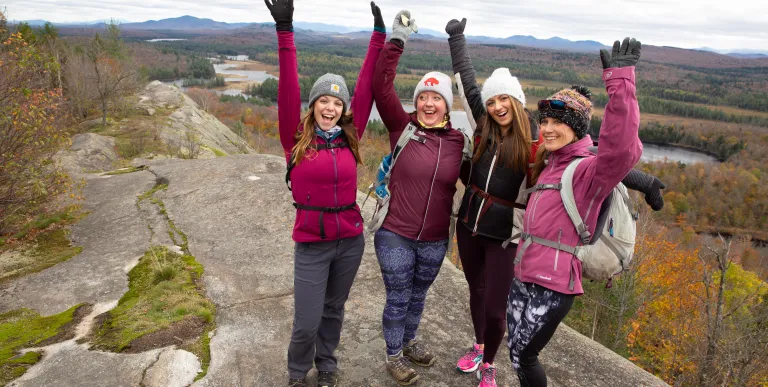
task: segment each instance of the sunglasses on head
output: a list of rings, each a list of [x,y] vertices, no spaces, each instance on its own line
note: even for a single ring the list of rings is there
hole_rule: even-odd
[[[554,110],[566,110],[567,106],[565,102],[558,100],[540,100],[538,104],[538,107],[540,110],[548,107]]]

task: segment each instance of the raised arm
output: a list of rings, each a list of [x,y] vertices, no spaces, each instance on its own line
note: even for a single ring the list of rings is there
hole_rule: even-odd
[[[373,104],[373,92],[372,85],[374,73],[379,56],[383,47],[386,36],[386,31],[379,7],[372,1],[371,6],[374,19],[374,30],[371,36],[367,52],[360,71],[356,84],[353,98],[351,102],[351,110],[354,114],[354,124],[358,131],[358,138],[362,137],[366,128]]]
[[[416,24],[403,25],[403,19],[407,20],[411,17],[409,12],[404,10],[399,12],[395,18],[392,35],[389,41],[385,44],[377,62],[372,85],[374,99],[383,122],[390,133],[390,142],[398,137],[410,120],[409,114],[403,109],[394,87],[397,66],[404,49],[405,43]]]
[[[296,142],[295,136],[301,117],[301,107],[300,90],[298,77],[297,58],[292,22],[293,10],[293,0],[264,0],[275,21],[278,41],[278,53],[280,77],[278,83],[278,114],[280,139],[287,161],[290,157],[291,151]]]
[[[601,51],[601,58],[603,65],[603,78],[606,84],[609,100],[605,110],[598,147],[598,153],[592,165],[595,169],[587,197],[603,197],[630,172],[642,154],[642,145],[638,136],[640,113],[636,96],[635,75],[635,67],[640,55],[641,43],[632,39],[626,38],[620,47],[618,41],[614,44],[613,53],[609,55],[606,50]]]
[[[476,74],[467,51],[466,44],[466,40],[463,32],[466,24],[466,18],[463,18],[461,22],[455,19],[448,22],[445,29],[449,36],[448,40],[449,44],[452,62],[453,74],[460,73],[463,86],[463,90],[469,104],[473,118],[477,121],[485,114],[485,107],[482,100],[481,94],[481,90],[476,80]]]

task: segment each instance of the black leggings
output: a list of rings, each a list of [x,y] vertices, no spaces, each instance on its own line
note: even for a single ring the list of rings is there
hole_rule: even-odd
[[[573,303],[575,296],[556,292],[532,283],[524,283],[515,278],[510,289],[507,308],[508,344],[510,351],[510,358],[515,369],[522,387],[547,387],[546,374],[538,359],[539,352],[543,349],[553,336],[559,324],[567,315]]]

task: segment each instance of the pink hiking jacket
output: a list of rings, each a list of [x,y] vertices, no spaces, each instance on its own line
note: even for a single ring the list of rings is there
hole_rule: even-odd
[[[305,159],[291,171],[291,180],[293,200],[297,203],[309,206],[326,207],[340,207],[355,203],[357,194],[357,164],[349,147],[315,152],[308,151]],[[296,142],[295,135],[300,130],[301,112],[301,101],[298,77],[297,58],[293,32],[277,31],[280,74],[278,90],[278,112],[280,138],[287,162],[290,158],[292,149]],[[321,212],[297,209],[292,239],[297,242],[313,242],[334,240],[356,236],[363,232],[364,223],[361,217],[359,207],[356,207],[339,213],[325,213],[323,217],[323,225],[326,235],[325,240],[320,237],[320,216]],[[374,69],[386,35],[382,33],[373,31],[368,50],[358,77],[353,98],[348,109],[354,113],[354,124],[357,129],[358,139],[363,136],[373,104],[372,84]],[[341,142],[342,138],[338,137],[332,142]]]
[[[567,165],[578,156],[586,158],[575,171],[573,183],[577,207],[590,232],[594,232],[601,205],[613,189],[639,161],[643,148],[638,136],[640,112],[636,96],[634,67],[604,69],[603,76],[609,97],[600,133],[598,152],[596,156],[587,150],[593,143],[589,135],[552,153],[544,170],[539,177],[537,184],[558,184]],[[525,251],[515,269],[516,276],[521,282],[535,283],[552,290],[566,294],[583,294],[581,279],[581,261],[569,253],[533,243]],[[529,198],[523,225],[524,233],[573,246],[580,244],[577,232],[567,213],[557,190],[535,191]]]

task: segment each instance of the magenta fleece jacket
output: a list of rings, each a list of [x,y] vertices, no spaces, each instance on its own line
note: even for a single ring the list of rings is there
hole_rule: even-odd
[[[589,152],[588,147],[593,144],[590,135],[551,154],[547,165],[538,180],[538,184],[554,184],[559,183],[567,165],[577,157],[587,158],[577,168],[574,175],[574,194],[578,210],[591,232],[594,232],[601,205],[611,191],[628,173],[640,159],[643,148],[638,136],[640,114],[636,95],[634,67],[604,69],[603,76],[609,97],[601,128],[598,156]],[[552,290],[566,294],[583,294],[581,279],[581,261],[569,253],[533,243],[525,250],[520,262],[515,266],[515,274],[522,282],[535,283]],[[544,190],[535,192],[529,197],[523,227],[528,234],[574,246],[579,245],[579,237],[563,205],[559,190]],[[573,288],[569,287],[571,277],[575,280]]]
[[[383,227],[399,235],[413,240],[426,241],[440,241],[448,238],[452,205],[461,166],[464,138],[460,131],[451,129],[450,122],[445,129],[421,129],[416,133],[426,139],[425,143],[411,141],[400,154],[391,174],[389,186],[391,194],[389,209]],[[389,131],[391,150],[394,148],[402,132],[410,122],[420,127],[415,114],[405,112],[394,88],[396,69],[403,49],[388,41],[378,61],[373,82],[374,99],[383,122]]]
[[[305,159],[291,171],[291,179],[293,200],[297,203],[310,206],[327,207],[340,207],[355,203],[357,192],[357,166],[352,152],[346,147],[316,152],[308,151]],[[290,158],[292,149],[296,142],[295,135],[300,130],[301,112],[301,102],[296,51],[293,32],[277,31],[280,74],[278,93],[278,114],[280,139],[287,162]],[[313,242],[334,240],[356,236],[363,232],[363,221],[361,217],[359,207],[355,207],[337,214],[325,213],[323,217],[323,224],[326,235],[326,239],[321,239],[320,234],[319,211],[297,210],[292,239],[297,242]],[[354,124],[357,129],[358,139],[363,136],[372,108],[373,98],[371,85],[376,63],[384,43],[385,34],[373,31],[368,50],[360,71],[351,103],[349,109],[354,113]],[[340,137],[333,142],[343,141]]]

